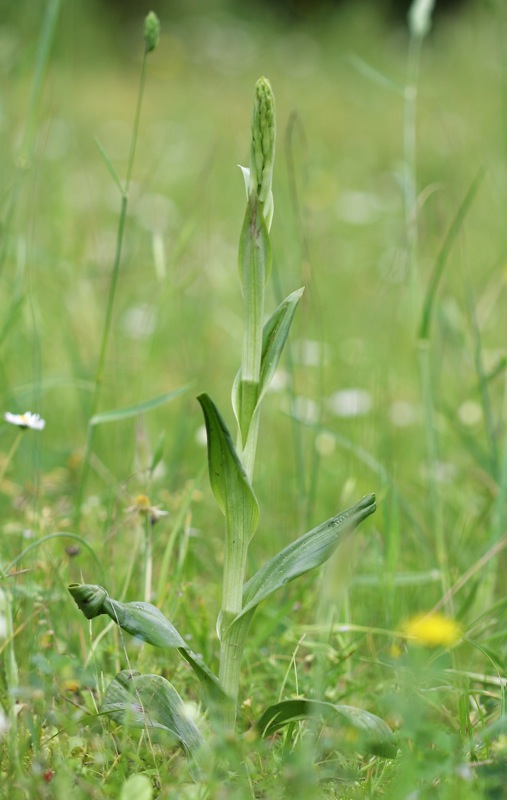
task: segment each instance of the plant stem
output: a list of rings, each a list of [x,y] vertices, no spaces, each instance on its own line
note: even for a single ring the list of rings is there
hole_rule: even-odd
[[[260,419],[259,397],[263,351],[263,323],[266,280],[271,272],[271,250],[269,233],[273,212],[273,201],[271,187],[275,147],[275,110],[274,97],[268,80],[262,78],[257,81],[254,98],[251,135],[251,163],[247,188],[247,206],[239,244],[239,271],[242,285],[243,307],[243,328],[242,357],[239,383],[233,387],[233,401],[238,425],[236,450],[244,470],[250,489],[253,480]],[[225,691],[232,701],[224,712],[226,727],[233,730],[235,722],[239,689],[240,669],[246,634],[240,627],[229,625],[242,609],[244,581],[249,543],[258,520],[252,527],[251,515],[252,491],[243,491],[230,498],[225,508],[226,520],[226,535],[223,580],[222,606],[219,623],[222,633],[219,678]]]
[[[90,416],[88,425],[86,446],[80,482],[76,502],[75,527],[79,530],[84,493],[89,471],[95,428],[92,423],[98,409],[104,378],[107,354],[110,337],[116,291],[120,267],[128,204],[128,192],[130,185],[138,136],[141,110],[144,91],[147,55],[146,50],[143,57],[130,150],[125,183],[121,198],[121,206],[118,224],[115,255],[112,272],[100,349]]]
[[[407,68],[407,78],[404,96],[403,144],[405,171],[404,179],[405,217],[407,260],[409,272],[409,280],[412,290],[412,300],[416,299],[418,295],[418,241],[416,152],[417,130],[416,122],[417,104],[417,89],[422,37],[411,35],[410,40]]]
[[[439,462],[439,451],[438,436],[435,424],[431,373],[430,352],[430,342],[426,339],[419,339],[419,362],[423,400],[427,454],[429,498],[431,507],[431,523],[436,545],[436,554],[441,576],[442,591],[444,596],[449,598],[446,604],[446,611],[452,615],[452,601],[449,591],[450,586],[447,548],[445,540],[443,516],[443,506],[438,476]]]

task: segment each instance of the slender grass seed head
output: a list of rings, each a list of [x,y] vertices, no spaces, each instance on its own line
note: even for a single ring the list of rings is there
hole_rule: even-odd
[[[145,52],[146,54],[152,52],[157,46],[159,41],[160,27],[160,22],[156,14],[152,11],[148,13],[145,19],[144,26]]]

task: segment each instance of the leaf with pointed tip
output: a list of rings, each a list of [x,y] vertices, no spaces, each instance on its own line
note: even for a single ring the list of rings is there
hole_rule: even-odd
[[[238,652],[242,652],[250,624],[258,604],[290,581],[321,565],[327,561],[339,545],[354,529],[361,521],[376,510],[375,495],[371,494],[365,497],[353,507],[326,521],[301,537],[284,549],[264,565],[243,587],[243,607],[240,613],[226,625],[221,625],[220,634],[221,639],[227,637],[232,642]]]
[[[284,726],[294,722],[312,718],[320,718],[328,724],[347,728],[346,742],[356,750],[381,756],[385,758],[395,758],[397,751],[397,747],[394,735],[385,721],[373,714],[357,707],[303,698],[298,698],[280,702],[269,706],[264,712],[256,724],[256,730],[263,736],[271,735]]]
[[[277,308],[265,324],[263,329],[260,377],[256,393],[255,406],[251,416],[258,409],[275,373],[287,339],[297,306],[304,291],[304,286],[289,295]],[[232,399],[236,420],[240,421],[241,406],[242,372],[240,368],[235,378],[232,393]]]
[[[243,536],[247,545],[254,533],[258,523],[259,515],[258,503],[242,464],[238,456],[230,433],[225,422],[210,397],[205,393],[197,398],[203,410],[207,433],[209,474],[211,487],[219,506],[226,517],[228,526],[234,532]]]
[[[158,675],[145,675],[129,670],[124,670],[118,673],[107,689],[100,711],[106,714],[116,722],[138,728],[152,728],[164,730],[171,734],[188,755],[194,756],[204,743],[203,737],[196,725],[188,716],[184,702],[170,682]]]
[[[120,627],[133,636],[156,647],[176,649],[190,665],[198,677],[209,700],[223,702],[227,697],[219,681],[199,656],[194,653],[176,629],[156,606],[143,602],[122,603],[111,598],[103,587],[97,585],[81,584],[70,584],[68,589],[74,600],[87,619],[92,619],[105,613]]]
[[[248,622],[258,604],[287,583],[326,562],[335,551],[339,543],[376,509],[375,495],[371,494],[366,496],[354,506],[328,520],[305,534],[282,550],[265,564],[243,587],[243,609],[231,623],[231,627],[241,623],[245,618]]]

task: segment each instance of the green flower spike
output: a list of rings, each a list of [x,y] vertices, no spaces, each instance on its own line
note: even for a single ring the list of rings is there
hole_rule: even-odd
[[[273,167],[274,163],[276,126],[275,121],[275,104],[274,95],[268,79],[262,77],[256,83],[252,116],[250,158],[251,163],[250,168],[241,167],[245,182],[247,197],[256,196],[261,206],[268,231],[270,230],[274,209],[272,186]]]

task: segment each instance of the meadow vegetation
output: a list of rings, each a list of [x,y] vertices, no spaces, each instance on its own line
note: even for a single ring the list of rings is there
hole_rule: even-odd
[[[385,21],[372,4],[347,3],[334,15],[318,15],[293,28],[275,17],[198,5],[160,13],[160,40],[143,41],[143,18],[120,25],[98,6],[51,0],[43,4],[3,4],[0,31],[2,189],[0,195],[0,379],[3,415],[31,412],[39,417],[7,417],[0,429],[0,796],[8,798],[309,798],[504,798],[507,769],[505,582],[507,467],[505,314],[507,169],[507,13],[501,1],[467,5],[457,16],[439,16],[430,31]],[[262,180],[243,179],[238,164],[256,168],[251,149],[252,94],[267,91],[266,74],[276,97],[277,136],[273,178],[274,216]],[[268,582],[264,565],[310,530],[323,535],[321,550],[276,563]],[[244,639],[228,641],[232,623],[242,612],[237,587],[254,576],[242,602],[264,598]],[[241,517],[249,557],[221,587],[237,518]],[[273,369],[261,358],[259,319],[287,326],[271,336]],[[333,538],[338,513],[352,507],[353,524],[368,516],[343,542]],[[269,253],[272,275],[252,288],[244,273]],[[253,336],[244,344],[245,319],[261,310]],[[127,669],[144,675],[129,696]],[[240,671],[229,650],[244,646]],[[263,414],[257,431],[260,389]]]

